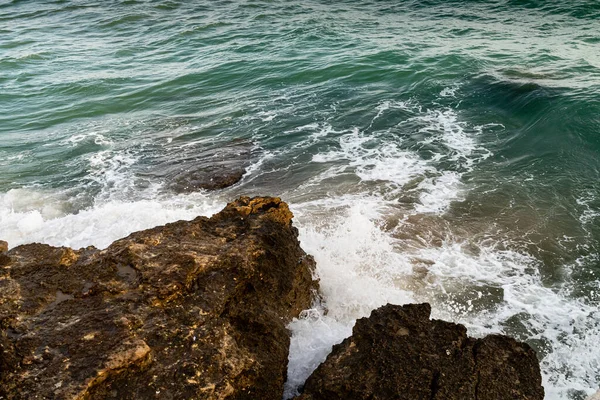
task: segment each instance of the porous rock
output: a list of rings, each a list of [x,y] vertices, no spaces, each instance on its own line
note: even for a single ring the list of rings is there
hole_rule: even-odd
[[[92,247],[76,250],[33,244],[16,247],[5,253],[0,266],[0,399],[281,399],[287,364],[289,337],[286,324],[302,310],[310,307],[317,284],[311,277],[315,262],[301,250],[288,206],[278,198],[250,198],[242,197],[211,218],[199,217],[190,222],[182,221],[135,233],[102,250]]]
[[[430,304],[415,304],[400,306],[388,304],[372,312],[370,317],[357,320],[352,336],[335,346],[332,352],[308,379],[298,400],[404,399],[409,400],[429,399],[450,400],[526,399],[531,400],[543,399],[544,395],[538,361],[534,352],[528,345],[505,336],[493,335],[478,339],[468,337],[464,326],[439,320],[430,320]]]

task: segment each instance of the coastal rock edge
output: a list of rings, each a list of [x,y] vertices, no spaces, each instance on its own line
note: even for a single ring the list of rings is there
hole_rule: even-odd
[[[0,398],[7,399],[151,399],[205,398],[210,399],[281,399],[286,375],[289,344],[288,322],[311,305],[318,286],[312,277],[315,262],[299,246],[297,229],[291,225],[292,213],[280,198],[253,198],[241,197],[210,218],[200,217],[134,233],[103,250],[92,247],[76,250],[39,244],[22,245],[0,255]]]

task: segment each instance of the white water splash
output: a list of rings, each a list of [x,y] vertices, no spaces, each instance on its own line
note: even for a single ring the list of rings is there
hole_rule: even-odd
[[[53,194],[28,190],[12,190],[0,197],[0,237],[8,242],[11,247],[33,242],[46,243],[55,246],[66,246],[77,248],[93,245],[99,248],[105,248],[114,241],[137,231],[179,220],[190,220],[201,215],[212,215],[224,206],[224,202],[198,193],[167,198],[149,200],[127,201],[111,200],[86,209],[80,210],[76,214],[64,212],[71,205],[59,196]]]

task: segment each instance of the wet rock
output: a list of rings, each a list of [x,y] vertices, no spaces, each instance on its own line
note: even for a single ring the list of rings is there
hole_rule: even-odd
[[[224,144],[218,144],[206,145],[201,148],[192,148],[166,154],[163,159],[153,161],[153,171],[142,174],[154,178],[158,178],[167,182],[168,189],[176,193],[187,193],[202,190],[216,190],[225,188],[233,185],[240,181],[251,163],[253,143],[243,140],[235,140]]]
[[[313,260],[301,250],[288,206],[277,198],[240,198],[211,218],[200,217],[190,222],[182,221],[135,233],[102,251],[93,247],[77,250],[35,244],[20,246],[8,251],[0,263],[0,399],[152,399],[281,399],[287,364],[289,337],[286,324],[302,310],[310,307],[317,285],[312,279]]]
[[[502,335],[491,335],[481,339],[468,338],[465,326],[438,320],[430,320],[430,306],[426,304],[415,304],[399,306],[389,304],[372,312],[371,317],[358,320],[353,330],[353,335],[334,347],[327,359],[307,380],[302,395],[296,398],[301,400],[340,399],[479,399],[543,399],[544,395],[538,361],[534,352],[528,345]]]
[[[215,166],[207,167],[192,171],[185,171],[175,178],[175,183],[169,186],[177,193],[183,193],[197,191],[201,189],[210,190],[216,190],[225,188],[233,185],[241,180],[246,170],[235,165],[229,166],[225,162]]]

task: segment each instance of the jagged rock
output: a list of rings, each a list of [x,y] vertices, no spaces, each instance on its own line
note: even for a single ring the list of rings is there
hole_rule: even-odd
[[[310,307],[317,285],[312,279],[314,261],[299,248],[296,229],[291,225],[292,213],[279,198],[248,198],[242,197],[211,218],[200,217],[190,222],[182,221],[132,234],[101,251],[92,247],[76,250],[39,244],[19,246],[3,254],[0,267],[0,399],[281,399],[287,364],[289,337],[286,324],[302,310]]]
[[[353,335],[334,347],[332,352],[307,380],[299,400],[405,399],[484,400],[491,399],[543,399],[544,395],[538,361],[534,352],[528,345],[502,335],[491,335],[481,339],[468,338],[465,326],[438,320],[430,320],[430,304],[415,304],[399,306],[389,304],[372,312],[371,317],[358,320],[353,330]]]

